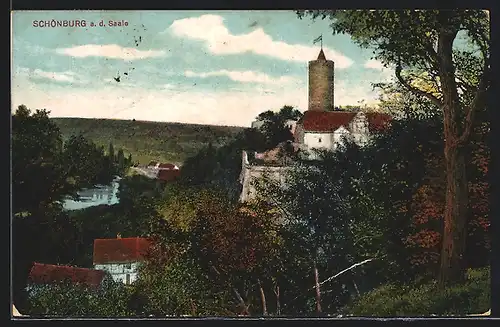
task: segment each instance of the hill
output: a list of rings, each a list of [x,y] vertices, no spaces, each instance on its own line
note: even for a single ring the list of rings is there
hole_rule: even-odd
[[[104,119],[70,118],[51,118],[59,127],[65,139],[74,134],[81,134],[94,142],[107,148],[111,141],[116,149],[122,148],[126,155],[131,153],[134,161],[146,165],[149,161],[156,160],[175,163],[179,165],[188,157],[197,153],[197,151],[210,142],[215,146],[221,145],[228,141],[245,128],[241,127],[205,125],[126,120]]]

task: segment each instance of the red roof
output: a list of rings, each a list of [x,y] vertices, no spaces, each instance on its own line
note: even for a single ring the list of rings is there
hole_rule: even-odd
[[[353,120],[357,113],[356,112],[336,111],[306,111],[301,119],[298,123],[303,125],[304,131],[309,132],[321,132],[325,133],[332,132],[343,126],[347,129],[349,129],[349,123]],[[388,114],[371,112],[373,113],[365,113],[367,118],[370,132],[376,131],[384,128],[390,120],[391,118]]]
[[[104,270],[99,270],[84,268],[48,264],[34,263],[29,275],[28,280],[30,283],[39,284],[43,284],[56,283],[70,280],[73,283],[77,283],[86,284],[92,286],[99,286],[106,274]]]
[[[387,128],[392,118],[390,115],[384,113],[368,112],[370,113],[365,113],[366,117],[367,117],[369,130],[371,132],[377,132],[386,128]]]
[[[135,238],[98,239],[97,238],[94,242],[93,264],[119,263],[127,263],[141,261],[148,250],[151,242],[144,238],[135,237]]]
[[[169,163],[160,163],[158,167],[158,168],[163,169],[178,169],[176,165]]]
[[[303,127],[306,132],[333,132],[341,126],[348,127],[348,125],[352,120],[355,116],[357,114],[352,112],[330,111],[306,111],[303,116],[299,122]]]
[[[172,181],[176,179],[180,176],[180,171],[179,169],[167,170],[169,169],[165,169],[163,170],[159,170],[157,175],[157,179],[164,181]]]

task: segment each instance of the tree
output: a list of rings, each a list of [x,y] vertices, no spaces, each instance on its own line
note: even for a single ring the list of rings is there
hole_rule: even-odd
[[[62,162],[62,136],[58,127],[49,119],[47,110],[37,110],[33,114],[26,106],[20,105],[12,118],[12,185],[13,211],[14,215],[33,215],[47,207],[55,205],[69,194],[73,194],[79,187],[68,175],[66,168]]]
[[[446,205],[444,215],[444,229],[439,282],[442,288],[449,283],[463,280],[465,275],[463,256],[465,248],[468,194],[468,187],[465,164],[465,148],[470,138],[475,113],[483,108],[490,83],[490,54],[489,17],[487,11],[477,10],[397,10],[393,11],[379,10],[316,10],[297,12],[300,18],[306,15],[331,19],[333,32],[350,34],[353,40],[362,47],[375,49],[375,57],[387,65],[395,65],[395,75],[399,83],[417,95],[427,98],[443,111],[444,145],[446,168]],[[422,72],[427,73],[427,78],[435,87],[438,92],[434,92],[420,88],[413,83]],[[467,37],[472,49],[462,49],[453,47],[459,33],[464,33]]]
[[[290,130],[287,128],[286,123],[288,120],[292,120],[297,121],[301,118],[302,114],[299,110],[295,109],[291,106],[285,105],[277,112],[270,110],[261,113],[257,116],[257,120],[264,121],[263,125],[261,129],[267,140],[267,149],[273,148],[280,143],[286,141],[293,140],[293,136]]]
[[[115,163],[115,156],[114,147],[112,143],[109,144],[108,152],[108,156],[111,160],[111,162]]]

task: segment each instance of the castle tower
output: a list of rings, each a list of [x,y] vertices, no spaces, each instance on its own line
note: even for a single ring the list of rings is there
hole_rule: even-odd
[[[322,49],[319,54],[317,60],[309,61],[309,95],[308,110],[317,111],[333,111],[334,107],[334,62],[330,60],[327,60]]]

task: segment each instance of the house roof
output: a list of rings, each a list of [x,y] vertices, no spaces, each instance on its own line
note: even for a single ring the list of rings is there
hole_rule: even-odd
[[[175,165],[170,163],[160,163],[158,166],[158,168],[163,169],[177,169],[179,168]]]
[[[347,127],[354,117],[355,117],[356,113],[351,112],[329,111],[306,111],[303,116],[299,122],[303,127],[304,131],[309,132],[333,132],[341,126]]]
[[[157,179],[164,181],[172,181],[176,179],[180,176],[180,170],[178,169],[174,169],[168,170],[170,169],[165,169],[163,170],[159,170],[157,175]]]
[[[85,284],[91,286],[96,286],[100,285],[106,274],[106,272],[102,270],[75,267],[59,265],[46,264],[38,263],[34,263],[28,278],[28,282],[34,284],[42,284],[57,283],[70,280],[73,283]]]
[[[383,113],[371,112],[369,112],[364,114],[367,118],[369,131],[373,133],[373,132],[377,132],[387,128],[392,118],[390,115]]]
[[[305,132],[320,132],[325,133],[332,132],[343,126],[349,130],[349,124],[357,114],[357,112],[337,111],[306,111],[299,122],[302,125]],[[368,121],[368,125],[370,132],[377,131],[384,128],[391,119],[390,115],[383,113],[377,113],[373,112],[371,113],[364,113]]]
[[[150,247],[150,242],[144,238],[135,237],[135,238],[98,239],[94,239],[94,244],[93,263],[96,264],[119,263],[127,263],[139,261],[142,261],[144,256]]]

